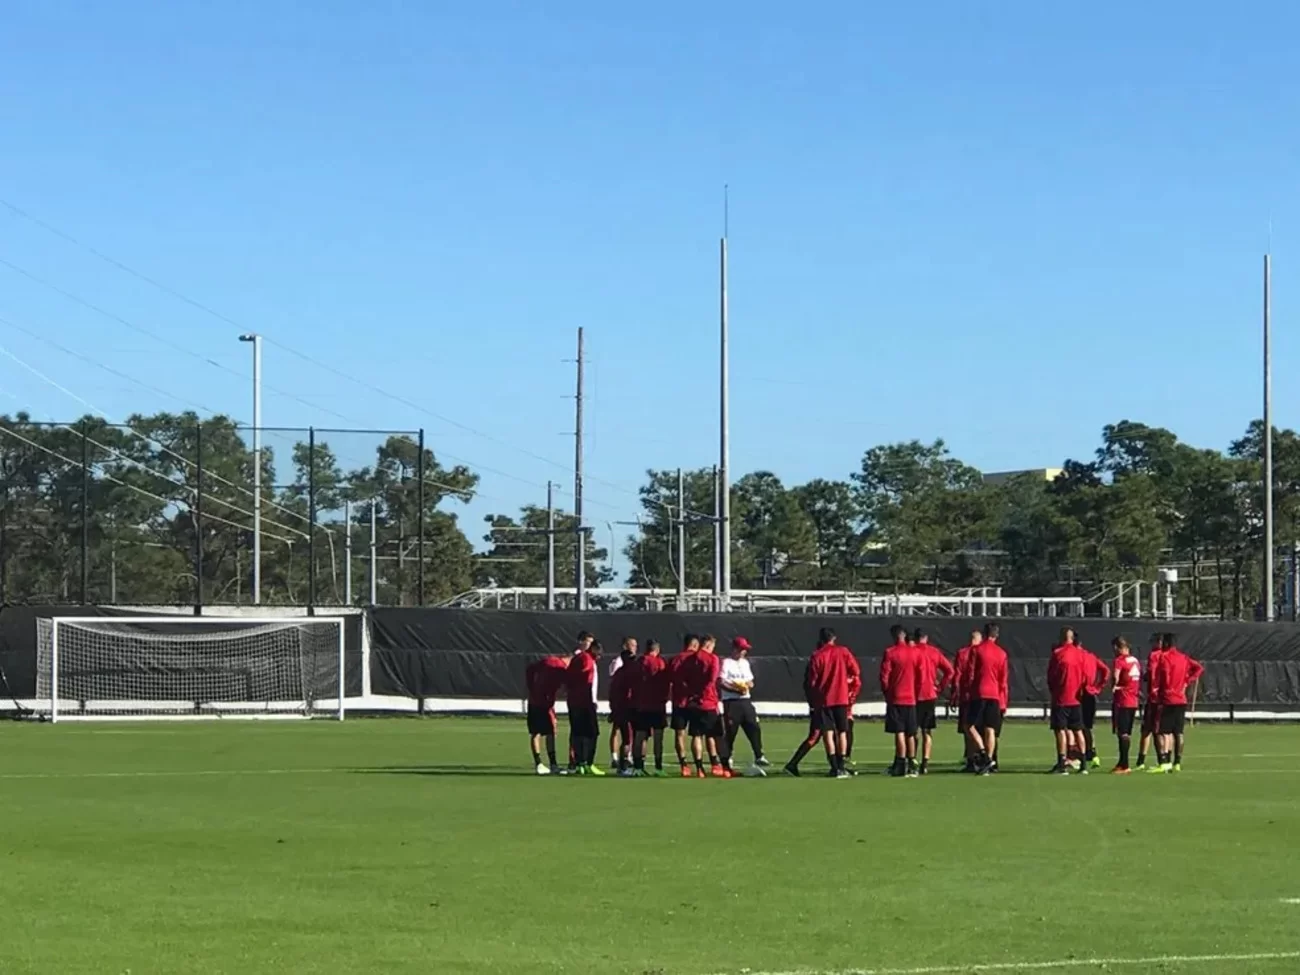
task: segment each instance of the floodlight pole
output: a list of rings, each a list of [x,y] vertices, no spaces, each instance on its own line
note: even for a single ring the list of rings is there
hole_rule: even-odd
[[[720,447],[717,485],[718,495],[717,516],[719,520],[718,544],[719,548],[718,562],[720,611],[730,610],[731,574],[731,556],[730,552],[731,534],[729,488],[729,327],[728,304],[728,256],[724,217],[724,235],[720,241]]]
[[[262,431],[261,390],[262,337],[256,333],[247,333],[239,336],[239,341],[252,343],[253,352],[253,457],[254,461],[253,482],[253,550],[251,572],[252,597],[254,605],[261,605],[261,506],[262,494],[261,485],[262,463],[261,438]]]
[[[1272,412],[1271,363],[1271,255],[1265,254],[1264,260],[1263,343],[1264,385],[1263,420],[1264,501],[1264,591],[1263,596],[1265,620],[1271,622],[1275,619],[1274,590],[1274,548]]]

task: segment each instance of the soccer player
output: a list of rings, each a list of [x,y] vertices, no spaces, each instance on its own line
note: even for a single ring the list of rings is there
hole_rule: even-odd
[[[689,692],[688,703],[688,726],[696,775],[701,778],[706,777],[703,761],[707,750],[712,776],[731,779],[730,756],[726,748],[726,738],[722,723],[718,685],[721,669],[721,663],[715,652],[716,638],[707,634],[699,641],[699,649],[686,672],[686,680]]]
[[[913,641],[921,652],[921,664],[920,681],[917,692],[917,722],[921,740],[919,751],[919,775],[926,775],[932,754],[933,732],[937,724],[936,714],[937,700],[955,676],[954,666],[940,649],[929,642],[928,636],[923,629],[917,628],[913,634]]]
[[[990,623],[985,626],[980,643],[972,647],[968,665],[971,697],[967,713],[968,735],[976,750],[975,766],[979,774],[986,775],[996,770],[998,740],[1009,698],[1008,658],[1006,652],[997,642],[1000,632],[998,624]]]
[[[624,637],[620,654],[616,659],[617,666],[610,666],[609,708],[611,763],[611,770],[622,773],[630,770],[630,754],[632,742],[632,698],[633,688],[630,665],[636,659],[638,646],[636,639],[632,637]]]
[[[1150,640],[1150,648],[1146,668],[1143,679],[1147,686],[1147,697],[1143,711],[1137,770],[1146,769],[1146,757],[1150,741],[1158,733],[1160,724],[1160,707],[1158,701],[1158,694],[1153,686],[1153,681],[1163,649],[1163,633],[1152,633]]]
[[[1047,669],[1047,681],[1051,697],[1051,728],[1056,742],[1057,760],[1050,772],[1060,775],[1069,775],[1071,761],[1078,755],[1080,773],[1087,774],[1087,764],[1083,761],[1084,741],[1080,694],[1087,685],[1089,662],[1083,650],[1076,644],[1074,631],[1067,627],[1062,629],[1058,646],[1053,650]]]
[[[699,638],[693,634],[687,634],[683,641],[683,649],[668,662],[669,687],[672,704],[671,728],[674,732],[676,753],[679,763],[682,777],[690,777],[694,774],[688,761],[686,744],[689,725],[689,703],[690,691],[684,674],[699,651]]]
[[[1115,656],[1112,670],[1113,678],[1112,727],[1118,739],[1119,757],[1112,774],[1130,774],[1129,760],[1132,732],[1139,702],[1141,679],[1141,665],[1137,658],[1131,654],[1128,642],[1121,636],[1112,640]]]
[[[900,625],[894,625],[890,632],[893,643],[883,654],[879,676],[881,689],[886,703],[885,732],[894,736],[895,757],[888,774],[894,777],[914,777],[918,774],[916,765],[917,731],[917,693],[921,682],[924,654],[919,645],[909,639],[906,629]]]
[[[534,662],[527,667],[525,678],[528,698],[527,725],[536,774],[543,775],[559,772],[556,754],[556,719],[554,708],[558,693],[564,686],[571,655],[550,655]],[[541,759],[541,749],[544,741],[548,763],[544,765]]]
[[[851,682],[861,680],[861,671],[858,662],[849,649],[839,644],[834,630],[824,627],[819,634],[818,647],[810,659],[805,675],[805,689],[813,714],[817,715],[830,766],[830,777],[847,778],[851,775],[845,766],[844,753],[847,747],[848,714]],[[797,751],[785,768],[792,774],[798,776],[798,762],[804,756]]]
[[[629,667],[633,710],[633,743],[632,748],[633,774],[648,775],[645,765],[645,747],[647,739],[653,737],[654,759],[654,776],[663,776],[663,735],[667,722],[667,702],[670,695],[666,661],[662,658],[660,644],[656,639],[647,640],[645,653],[635,658]]]
[[[567,668],[565,684],[568,706],[570,730],[571,772],[580,775],[602,776],[606,773],[595,764],[596,750],[600,733],[596,699],[596,685],[597,663],[600,653],[600,644],[593,639],[580,639],[579,647],[573,655]]]
[[[1083,727],[1084,749],[1083,761],[1093,768],[1099,768],[1101,763],[1095,748],[1094,730],[1097,706],[1097,698],[1110,682],[1111,670],[1101,659],[1078,643],[1087,663],[1088,683],[1080,695],[1080,703]]]
[[[862,686],[861,678],[849,680],[849,700],[847,714],[847,721],[848,725],[845,737],[845,747],[843,756],[845,769],[851,777],[857,775],[856,766],[852,759],[855,733],[855,719],[854,710],[859,697]]]
[[[732,641],[732,653],[722,663],[720,681],[727,750],[734,758],[734,744],[738,732],[743,730],[753,752],[754,762],[748,775],[765,776],[764,767],[770,765],[763,752],[761,727],[751,697],[754,680],[752,668],[747,658],[752,645],[741,635]]]
[[[1188,686],[1199,680],[1204,673],[1204,667],[1177,648],[1173,633],[1165,633],[1163,639],[1157,674],[1152,678],[1152,687],[1157,688],[1160,712],[1158,765],[1147,771],[1158,773],[1181,771]]]
[[[949,705],[955,707],[957,715],[957,731],[963,740],[965,764],[965,772],[977,772],[976,761],[978,751],[968,732],[967,714],[973,695],[971,683],[971,659],[975,648],[982,642],[983,636],[982,631],[977,628],[971,631],[969,644],[960,649],[955,656],[954,667],[956,672],[952,685]]]

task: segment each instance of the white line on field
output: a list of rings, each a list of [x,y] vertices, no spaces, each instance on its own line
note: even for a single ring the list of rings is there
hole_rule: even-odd
[[[1300,897],[1294,897],[1292,898],[1282,898],[1280,899],[1282,903],[1292,905],[1300,905]]]
[[[1198,964],[1222,962],[1241,962],[1300,959],[1300,951],[1240,954],[1186,955],[1168,955],[1137,958],[1106,958],[1068,959],[1034,962],[1006,962],[895,968],[826,970],[755,971],[747,969],[742,970],[742,975],[966,975],[970,973],[1032,971],[1111,966],[1135,967],[1162,964]]]
[[[9,780],[24,779],[136,778],[169,777],[221,776],[266,775],[332,773],[347,771],[350,769],[334,767],[315,768],[269,769],[169,770],[154,771],[148,770],[94,772],[10,773],[0,773],[0,779]]]

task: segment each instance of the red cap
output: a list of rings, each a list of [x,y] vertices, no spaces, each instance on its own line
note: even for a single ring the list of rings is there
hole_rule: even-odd
[[[747,651],[751,649],[751,645],[745,637],[740,636],[733,639],[732,644],[733,649]]]

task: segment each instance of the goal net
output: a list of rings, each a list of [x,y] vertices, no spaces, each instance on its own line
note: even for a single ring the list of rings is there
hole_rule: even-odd
[[[37,699],[48,706],[52,721],[71,717],[320,716],[344,717],[344,672],[345,652],[343,618],[331,617],[286,618],[175,617],[60,617],[37,619]]]

